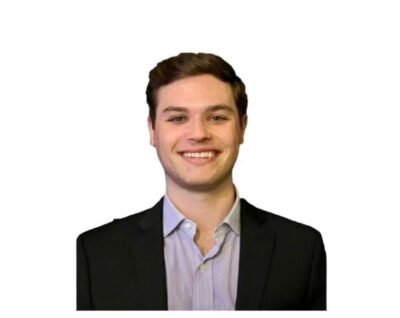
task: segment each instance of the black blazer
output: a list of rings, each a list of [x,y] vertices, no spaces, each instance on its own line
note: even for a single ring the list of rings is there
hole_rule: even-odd
[[[241,228],[239,269],[236,310],[326,310],[326,257],[322,237],[318,231],[310,227],[259,209],[253,206],[245,200],[241,198]],[[164,261],[162,216],[163,198],[155,206],[147,210],[110,223],[83,233],[77,238],[77,310],[168,310],[165,265]]]

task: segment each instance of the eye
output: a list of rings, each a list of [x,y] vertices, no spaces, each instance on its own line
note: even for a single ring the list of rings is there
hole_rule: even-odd
[[[227,118],[223,116],[217,115],[213,115],[215,116],[211,116],[211,118],[210,118],[212,122],[217,123],[223,122],[227,120]]]
[[[177,123],[181,123],[183,122],[185,118],[182,116],[175,116],[173,117],[172,117],[167,120],[168,122]]]

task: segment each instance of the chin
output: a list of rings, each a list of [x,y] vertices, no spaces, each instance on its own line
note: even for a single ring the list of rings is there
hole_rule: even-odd
[[[213,190],[217,188],[227,180],[227,178],[212,178],[204,179],[204,176],[203,178],[195,179],[189,179],[191,180],[180,178],[173,181],[181,187],[190,191],[203,192],[205,192]]]
[[[180,185],[185,189],[189,191],[200,192],[208,192],[212,190],[216,187],[216,185],[207,183],[186,183]]]

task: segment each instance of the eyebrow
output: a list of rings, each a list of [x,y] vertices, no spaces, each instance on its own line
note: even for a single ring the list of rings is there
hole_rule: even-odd
[[[210,112],[222,110],[223,111],[234,112],[232,108],[225,104],[219,104],[215,105],[207,106],[206,111]],[[178,106],[167,106],[163,111],[163,113],[174,112],[182,112],[187,113],[188,111],[188,109],[184,107]]]

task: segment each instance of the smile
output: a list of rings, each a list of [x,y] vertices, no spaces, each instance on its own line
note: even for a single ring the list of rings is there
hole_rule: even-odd
[[[209,149],[200,150],[200,149],[197,151],[185,151],[179,152],[179,153],[184,160],[191,165],[200,166],[206,165],[215,161],[221,153],[221,151]]]
[[[209,159],[214,157],[216,153],[217,152],[212,151],[209,151],[205,152],[183,152],[182,155],[187,158],[205,158]]]

